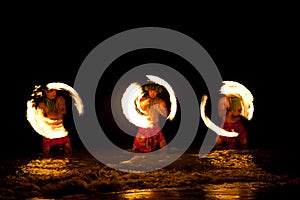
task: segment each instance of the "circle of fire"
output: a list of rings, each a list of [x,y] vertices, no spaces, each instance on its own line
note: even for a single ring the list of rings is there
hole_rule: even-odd
[[[253,100],[254,100],[252,95],[250,91],[243,85],[237,82],[233,81],[223,81],[223,84],[220,89],[220,94],[229,95],[229,94],[237,96],[241,98],[242,108],[241,115],[247,119],[250,120],[252,119],[254,110]],[[219,135],[230,137],[234,137],[238,136],[239,133],[235,132],[230,132],[223,129],[218,126],[211,121],[205,114],[205,107],[207,99],[207,95],[204,95],[202,98],[200,107],[200,111],[201,117],[204,122],[206,126],[215,132]]]
[[[147,115],[140,114],[142,113],[147,114],[144,110],[142,110],[139,103],[144,94],[142,88],[142,86],[135,82],[135,83],[130,84],[129,86],[124,93],[121,101],[122,105],[122,109],[125,116],[128,120],[130,122],[135,125],[139,127],[148,128],[153,126],[152,122],[149,120]],[[145,75],[148,77],[149,81],[151,81],[164,87],[165,87],[169,94],[170,98],[171,105],[170,112],[167,118],[167,119],[172,120],[174,117],[176,113],[177,108],[176,99],[174,92],[171,86],[164,80],[156,76],[152,75]]]
[[[39,134],[45,137],[50,139],[63,137],[69,134],[68,133],[68,132],[64,127],[60,120],[52,120],[45,117],[42,110],[36,106],[36,104],[33,98],[27,101],[27,110],[26,115],[27,119],[30,123],[34,130]],[[62,90],[67,91],[74,100],[74,104],[78,111],[79,115],[82,115],[84,111],[83,108],[83,104],[81,99],[77,92],[71,87],[66,84],[57,82],[52,82],[54,83],[49,83],[45,86],[49,89],[51,89]],[[31,96],[42,96],[42,92],[38,90],[42,87],[40,86],[35,86],[34,92]]]

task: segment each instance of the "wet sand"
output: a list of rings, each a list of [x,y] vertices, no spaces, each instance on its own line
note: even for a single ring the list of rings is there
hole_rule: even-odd
[[[15,159],[6,159],[1,161],[1,168],[0,199],[7,199],[110,199],[164,199],[168,200],[181,199],[251,199],[284,198],[296,195],[300,187],[300,181],[296,154],[287,154],[279,149],[252,149],[248,150],[215,150],[200,159],[196,151],[188,151],[171,164],[161,169],[145,173],[130,172],[115,170],[113,165],[135,165],[134,161],[125,164],[119,163],[108,166],[101,163],[84,150],[74,150],[71,157],[56,156],[49,158],[43,158],[34,154],[29,156]],[[149,165],[154,162],[148,160],[144,162]]]

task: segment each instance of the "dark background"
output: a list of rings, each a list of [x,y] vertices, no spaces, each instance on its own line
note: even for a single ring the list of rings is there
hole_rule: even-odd
[[[276,14],[254,18],[246,16],[238,16],[231,18],[219,18],[215,20],[206,20],[195,17],[177,20],[177,18],[121,21],[117,20],[109,22],[95,18],[93,22],[88,19],[84,20],[79,17],[69,17],[63,18],[51,15],[45,15],[41,12],[37,15],[23,15],[7,21],[3,24],[2,49],[2,81],[1,102],[2,106],[1,139],[1,154],[5,157],[24,155],[41,151],[42,139],[32,128],[26,118],[26,103],[30,96],[35,85],[43,84],[51,82],[63,82],[73,87],[77,71],[90,51],[107,38],[123,31],[134,28],[151,26],[169,28],[183,33],[197,41],[208,53],[214,61],[224,80],[231,80],[239,82],[246,86],[252,93],[254,97],[254,117],[247,125],[249,132],[250,146],[267,148],[276,147],[291,148],[297,145],[298,125],[293,119],[297,119],[297,104],[298,80],[296,70],[298,61],[295,64],[296,52],[293,47],[297,47],[296,42],[296,26],[293,16],[288,15],[284,18]],[[175,68],[181,65],[189,65],[177,56],[156,50],[146,50],[131,53],[115,62],[112,67],[124,64],[128,67],[132,67],[149,62],[159,62]],[[114,142],[125,148],[130,148],[132,139],[119,132],[118,128],[111,125],[109,109],[107,111],[107,117],[99,116],[103,123],[115,133],[111,138]],[[69,112],[66,117],[66,126],[70,130],[73,148],[83,148],[73,123],[71,99],[66,95]],[[205,88],[198,74],[182,71],[197,93],[200,103],[201,95],[205,92]],[[109,102],[109,92],[118,76],[122,75],[121,71],[112,70],[102,80],[113,83],[105,88],[102,101]],[[191,147],[197,149],[201,144],[203,137],[202,133],[206,128],[200,119],[199,132]],[[177,127],[176,120],[172,126]],[[169,140],[173,137],[167,135]],[[96,98],[100,98],[98,92]]]

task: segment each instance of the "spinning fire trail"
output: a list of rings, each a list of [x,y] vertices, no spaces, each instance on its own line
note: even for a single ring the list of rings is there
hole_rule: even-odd
[[[250,91],[243,85],[237,82],[233,81],[223,81],[223,85],[220,89],[220,94],[237,96],[241,98],[242,107],[241,114],[244,117],[248,120],[251,120],[253,116],[254,108],[253,101],[253,97]],[[201,118],[202,118],[206,126],[215,132],[219,135],[230,137],[234,137],[238,136],[238,132],[230,132],[223,129],[218,126],[211,121],[205,114],[205,109],[206,103],[208,96],[204,95],[201,102],[200,109]]]
[[[142,86],[137,83],[133,83],[128,86],[128,87],[124,93],[121,101],[122,105],[122,109],[124,114],[128,120],[130,122],[138,127],[149,128],[153,126],[152,122],[149,118],[149,114],[142,110],[140,106],[140,100],[144,94],[143,91]],[[174,92],[172,88],[167,82],[160,78],[156,76],[152,75],[146,75],[149,80],[166,88],[170,96],[170,100],[171,104],[170,112],[167,118],[167,119],[172,120],[174,117],[176,113],[177,108],[176,99]],[[144,113],[145,115],[140,114],[140,113]]]
[[[27,101],[27,111],[26,115],[27,119],[30,123],[34,130],[39,134],[47,138],[53,139],[56,138],[60,138],[68,135],[68,131],[65,129],[61,120],[55,120],[46,118],[43,113],[41,109],[37,107],[35,100],[35,98],[42,97],[42,90],[41,86],[35,86],[35,88],[32,95],[31,95],[33,98]],[[82,100],[81,99],[77,92],[71,87],[66,84],[57,82],[52,82],[54,83],[48,83],[45,88],[51,89],[62,90],[68,92],[70,96],[75,100],[74,104],[80,116],[84,112]]]

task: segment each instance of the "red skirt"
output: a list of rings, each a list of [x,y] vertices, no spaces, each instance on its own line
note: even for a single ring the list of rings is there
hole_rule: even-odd
[[[223,129],[227,131],[232,131],[237,132],[240,134],[236,137],[232,137],[220,136],[221,135],[217,136],[224,141],[225,141],[228,147],[230,148],[235,147],[240,139],[243,138],[247,137],[248,134],[242,122],[240,121],[236,123],[224,123],[223,128]]]
[[[57,145],[63,145],[67,143],[70,143],[70,139],[69,136],[64,136],[66,137],[58,138],[51,139],[47,138],[43,138],[43,146],[45,147],[49,147]]]
[[[135,147],[139,150],[136,151],[140,152],[144,152],[143,153],[154,151],[157,150],[161,141],[164,140],[164,137],[158,124],[156,124],[151,128],[139,128],[136,136],[134,142]]]

